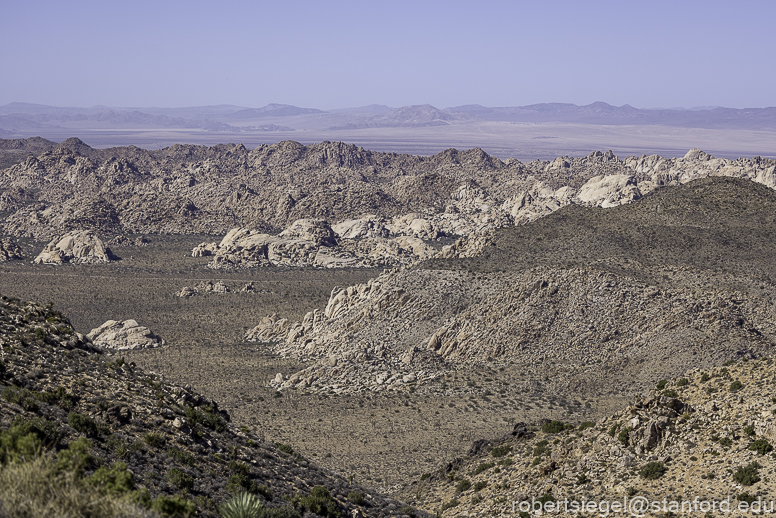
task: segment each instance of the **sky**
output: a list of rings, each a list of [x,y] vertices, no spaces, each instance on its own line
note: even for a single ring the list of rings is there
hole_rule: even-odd
[[[680,1],[561,1],[477,1],[335,1],[121,1],[1,0],[0,47],[4,50],[0,103],[23,102],[60,106],[175,107],[226,104],[255,107],[273,103],[328,109],[383,104],[393,107],[428,103],[440,108],[469,104],[516,106],[547,102],[629,104],[638,108],[717,106],[738,108],[776,106],[776,43],[773,36],[776,1]]]

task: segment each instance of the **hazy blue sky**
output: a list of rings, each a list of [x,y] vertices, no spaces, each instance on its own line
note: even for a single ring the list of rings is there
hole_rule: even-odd
[[[440,107],[474,103],[499,106],[552,102],[630,104],[640,108],[717,105],[735,107],[776,106],[776,1],[610,1],[367,1],[112,1],[69,1],[3,0],[0,22],[0,46],[3,50],[0,104],[17,101],[68,106],[184,106],[226,103],[257,107],[273,102],[328,109],[377,103],[393,106],[427,103]]]

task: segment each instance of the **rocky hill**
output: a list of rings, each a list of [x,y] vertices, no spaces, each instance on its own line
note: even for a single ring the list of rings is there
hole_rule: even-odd
[[[406,486],[402,494],[416,505],[445,517],[464,516],[536,516],[538,511],[561,516],[594,515],[619,512],[648,517],[769,514],[776,496],[772,480],[776,463],[773,452],[776,441],[776,365],[771,357],[753,361],[730,362],[713,368],[691,369],[682,377],[662,381],[619,413],[594,421],[573,424],[556,421],[515,425],[513,431],[500,438],[475,442],[468,456],[455,460]]]
[[[67,319],[49,308],[3,296],[0,300],[0,502],[1,516],[146,516],[216,516],[218,507],[240,491],[254,494],[267,517],[322,516],[377,516],[426,515],[402,504],[369,491],[319,467],[293,451],[292,446],[265,442],[262,430],[235,425],[220,407],[187,386],[177,386],[93,345],[87,337],[75,332]]]
[[[0,171],[0,211],[4,216],[2,233],[48,240],[72,230],[93,230],[105,235],[159,233],[224,235],[233,228],[243,228],[264,233],[279,233],[297,219],[324,219],[334,227],[348,220],[385,219],[391,233],[428,240],[451,238],[536,220],[568,204],[593,205],[608,207],[630,202],[659,187],[678,184],[711,176],[729,176],[749,179],[771,187],[776,186],[776,161],[765,159],[716,159],[699,150],[691,150],[684,158],[666,159],[655,155],[619,159],[612,153],[595,152],[583,158],[561,157],[552,161],[521,162],[494,158],[477,148],[461,152],[451,149],[429,157],[373,152],[337,141],[306,146],[290,141],[250,149],[234,144],[211,146],[176,145],[153,152],[134,147],[95,150],[74,137]]]
[[[277,376],[276,387],[341,392],[400,390],[445,391],[433,382],[445,369],[477,364],[494,364],[518,370],[524,377],[525,389],[584,395],[625,394],[639,392],[662,377],[678,375],[691,367],[708,368],[730,358],[770,355],[776,342],[776,285],[772,276],[776,254],[776,192],[746,179],[710,178],[655,191],[638,202],[609,209],[568,206],[532,224],[498,229],[478,244],[478,255],[455,252],[470,249],[464,242],[445,251],[448,256],[387,272],[366,284],[334,290],[326,308],[312,311],[299,323],[270,315],[246,335],[246,339],[267,343],[275,353],[314,361],[307,368],[289,377]]]

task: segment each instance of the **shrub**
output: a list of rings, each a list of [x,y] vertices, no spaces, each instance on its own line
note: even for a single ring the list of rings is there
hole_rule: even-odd
[[[459,500],[458,502],[455,498],[442,505],[441,512],[447,511],[445,510],[452,508],[453,508],[459,505]]]
[[[208,405],[199,408],[199,409],[188,406],[185,409],[186,418],[192,429],[199,423],[203,426],[216,432],[223,432],[226,428],[226,423],[222,417],[218,414],[213,405]]]
[[[471,488],[471,483],[468,479],[463,479],[457,484],[455,489],[457,493],[458,492],[463,492]]]
[[[85,469],[91,466],[94,460],[92,456],[88,451],[92,444],[85,438],[81,437],[76,440],[69,443],[66,449],[60,450],[57,455],[57,460],[56,465],[57,471],[62,471],[71,473],[78,477],[82,476]]]
[[[479,464],[475,469],[472,474],[476,475],[493,467],[495,463],[489,462],[486,462]]]
[[[542,427],[542,432],[552,434],[559,433],[565,430],[570,428],[574,428],[573,425],[568,425],[561,421],[555,421],[555,420],[544,424]]]
[[[166,452],[169,457],[177,460],[183,464],[194,467],[195,463],[195,459],[192,455],[177,448],[172,447],[168,448]]]
[[[188,491],[192,489],[194,485],[194,481],[192,477],[181,471],[175,468],[173,468],[168,471],[167,476],[167,481],[171,484],[184,491]]]
[[[474,492],[478,492],[487,487],[488,483],[485,481],[479,481],[475,484],[474,488]]]
[[[727,448],[731,447],[733,443],[732,439],[728,437],[724,437],[719,439],[719,444],[724,447]]]
[[[751,436],[754,435],[755,435],[755,429],[753,425],[747,425],[749,426],[745,426],[744,429],[743,429],[746,434]]]
[[[166,441],[164,436],[160,433],[156,432],[150,432],[144,435],[144,441],[149,445],[153,447],[160,447],[164,445]]]
[[[134,490],[134,480],[132,474],[127,471],[127,465],[122,462],[116,462],[110,470],[103,466],[97,469],[93,475],[89,479],[89,483],[98,489],[102,494],[124,494]]]
[[[735,381],[734,381],[730,384],[729,389],[731,392],[735,392],[743,388],[743,384],[738,380],[737,380]]]
[[[76,412],[70,412],[68,416],[68,425],[77,431],[89,436],[95,436],[99,434],[99,429],[97,423],[89,417]]]
[[[158,496],[151,504],[151,509],[164,516],[176,517],[187,517],[193,515],[196,509],[194,503],[188,501],[182,497],[177,495],[173,497]]]
[[[533,451],[533,456],[538,457],[542,455],[543,455],[549,451],[547,447],[549,441],[543,440],[537,443]]]
[[[339,517],[340,513],[335,502],[332,498],[330,493],[324,486],[316,486],[312,488],[310,496],[299,499],[299,503],[303,509],[305,509],[324,518],[330,518]]]
[[[500,466],[508,466],[512,464],[513,464],[513,460],[511,458],[507,458],[499,461],[498,464]]]
[[[349,501],[356,505],[363,505],[365,501],[365,494],[360,491],[350,491],[347,497]]]
[[[401,514],[415,518],[416,514],[416,510],[414,507],[407,505],[400,507],[399,511]]]
[[[677,386],[679,387],[683,387],[688,385],[689,384],[689,380],[686,378],[682,378],[677,381]]]
[[[671,389],[667,389],[662,392],[662,395],[669,398],[673,398],[674,399],[679,397],[679,395],[675,390]]]
[[[421,475],[420,480],[423,481],[427,480],[431,475],[429,473],[425,473]]]
[[[31,392],[25,389],[12,386],[7,386],[2,393],[2,398],[9,402],[20,406],[26,410],[32,412],[37,412],[40,407],[37,400],[33,396]]]
[[[621,425],[622,424],[615,424],[609,429],[608,433],[611,437],[615,437],[615,436]]]
[[[739,501],[744,502],[751,505],[756,499],[756,497],[746,492],[745,492],[738,495],[737,495],[736,499]]]
[[[595,422],[591,421],[587,421],[580,424],[577,429],[581,432],[582,431],[586,430],[586,429],[595,427]]]
[[[511,446],[507,445],[501,445],[503,446],[498,446],[493,448],[491,451],[491,455],[496,458],[505,456],[506,455],[511,452]]]
[[[666,386],[668,382],[666,379],[663,379],[659,381],[656,386],[657,390],[663,390]]]
[[[754,484],[760,481],[759,470],[762,466],[755,462],[753,462],[744,467],[739,467],[737,471],[734,473],[733,478],[737,483],[747,486]]]
[[[295,452],[294,452],[293,448],[289,445],[280,443],[276,443],[276,446],[279,451],[286,453],[290,455],[294,455]]]
[[[662,462],[657,462],[653,461],[648,463],[641,469],[639,473],[641,477],[650,480],[655,480],[661,478],[666,471],[666,468]]]
[[[700,382],[703,383],[707,382],[707,381],[712,378],[706,373],[702,373],[701,377],[700,378]]]
[[[749,446],[749,450],[756,451],[759,455],[764,455],[772,451],[773,449],[772,445],[765,439],[757,439]]]
[[[630,437],[630,432],[633,430],[629,427],[626,427],[621,429],[618,435],[618,440],[622,445],[627,447],[629,445]]]

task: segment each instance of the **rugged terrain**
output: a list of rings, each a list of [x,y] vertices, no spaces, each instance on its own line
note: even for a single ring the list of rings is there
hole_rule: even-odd
[[[547,420],[527,425],[520,423],[502,437],[476,442],[468,454],[407,485],[402,494],[420,507],[447,516],[530,516],[547,503],[554,507],[550,515],[574,516],[621,513],[643,516],[703,516],[767,514],[774,511],[776,463],[773,446],[776,441],[776,367],[771,357],[754,361],[731,362],[710,369],[691,369],[683,377],[664,380],[619,412],[594,421],[573,424]],[[625,505],[615,512],[614,502]]]
[[[461,152],[451,149],[430,157],[373,152],[349,144],[326,142],[309,146],[288,141],[251,149],[232,144],[209,147],[177,145],[154,152],[131,147],[97,150],[73,138],[0,172],[0,212],[6,216],[1,228],[4,234],[48,240],[73,230],[90,230],[104,237],[125,233],[224,234],[235,227],[276,234],[303,218],[325,219],[333,228],[349,220],[377,219],[389,231],[385,237],[406,236],[429,240],[458,237],[495,228],[530,222],[570,203],[609,207],[630,202],[659,187],[679,184],[713,175],[746,178],[771,187],[776,186],[776,161],[757,157],[737,160],[716,159],[699,150],[692,150],[682,159],[666,159],[655,155],[619,159],[612,153],[595,152],[584,158],[561,157],[552,161],[519,162],[513,159],[502,161],[478,149]]]
[[[274,352],[315,362],[289,377],[279,376],[272,382],[277,388],[339,392],[398,390],[445,390],[434,382],[446,369],[472,365],[502,365],[525,375],[524,388],[579,395],[626,394],[645,389],[661,377],[677,375],[693,366],[706,368],[730,358],[770,355],[776,342],[776,312],[773,281],[776,192],[744,179],[710,178],[679,186],[661,188],[635,203],[607,209],[568,206],[530,225],[499,229],[488,236],[471,238],[475,243],[463,241],[445,251],[446,256],[388,272],[365,284],[334,291],[325,309],[312,311],[300,322],[269,316],[245,336],[249,340],[266,343]]]
[[[133,364],[93,346],[87,337],[75,332],[66,317],[50,308],[2,296],[0,303],[0,397],[0,438],[4,447],[0,455],[0,474],[20,469],[37,454],[53,458],[57,466],[41,484],[82,483],[87,494],[90,486],[105,494],[149,507],[163,515],[216,515],[216,506],[242,490],[259,495],[267,508],[275,509],[270,516],[299,517],[308,509],[324,516],[379,516],[423,514],[382,496],[367,491],[342,477],[320,468],[298,454],[290,446],[266,442],[253,427],[232,425],[227,412],[189,387],[171,384],[158,374],[145,371]],[[36,501],[24,480],[5,480],[0,495],[0,512],[14,516],[41,515],[42,508],[61,496],[49,488],[48,496]],[[102,515],[98,503],[82,503],[87,515]],[[58,516],[64,509],[52,509]]]

